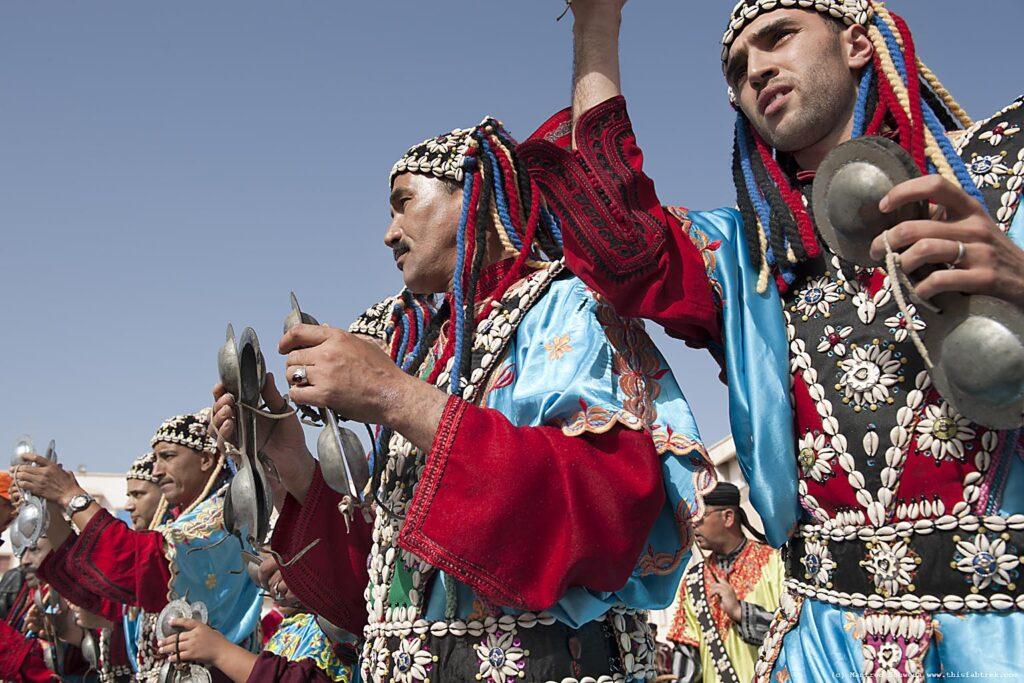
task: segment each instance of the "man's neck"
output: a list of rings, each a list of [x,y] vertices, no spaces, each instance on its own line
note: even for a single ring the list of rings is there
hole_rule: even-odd
[[[741,536],[736,538],[731,542],[723,545],[723,551],[715,553],[716,559],[724,559],[729,558],[743,548],[746,542],[746,537]]]
[[[198,501],[201,491],[197,491],[188,496],[184,497],[181,501],[174,506],[178,510],[177,514],[179,514],[193,505]]]
[[[835,129],[812,146],[793,152],[792,156],[801,170],[808,171],[816,171],[826,156],[836,147],[852,138],[853,126],[852,113],[844,125]]]

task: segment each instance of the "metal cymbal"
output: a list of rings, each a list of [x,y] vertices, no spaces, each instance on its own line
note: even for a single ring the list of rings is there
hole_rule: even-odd
[[[913,160],[901,146],[885,138],[872,136],[853,139],[838,146],[828,155],[818,168],[813,185],[813,211],[816,224],[823,239],[833,251],[843,259],[860,266],[871,267],[882,265],[870,257],[870,243],[884,231],[904,221],[928,218],[928,207],[926,201],[909,204],[889,214],[883,214],[878,208],[879,201],[896,185],[921,175]]]

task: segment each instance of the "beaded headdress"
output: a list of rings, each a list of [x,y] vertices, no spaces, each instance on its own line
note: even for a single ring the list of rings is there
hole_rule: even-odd
[[[393,185],[395,177],[404,172],[411,172],[443,178],[462,183],[464,176],[463,166],[474,129],[455,129],[450,132],[428,139],[410,148],[394,165],[390,174],[390,181]],[[493,119],[485,119],[483,125]]]
[[[777,9],[801,9],[820,12],[847,25],[862,25],[874,47],[873,60],[861,72],[853,124],[853,136],[889,134],[912,155],[921,173],[938,173],[983,203],[982,196],[945,132],[971,126],[971,119],[916,54],[913,38],[904,20],[875,0],[741,0],[734,8],[723,42],[723,61],[728,58],[730,48],[743,29],[758,16]],[[764,292],[773,277],[780,291],[785,291],[795,279],[793,265],[820,254],[820,246],[803,191],[790,180],[796,167],[791,158],[770,147],[738,107],[733,158],[733,176],[751,264],[759,274],[756,290]]]
[[[217,442],[209,433],[210,421],[210,410],[207,408],[193,414],[184,414],[172,417],[164,421],[157,430],[151,440],[151,446],[155,446],[159,442],[173,443],[185,446],[193,450],[213,454],[217,454]]]
[[[731,14],[728,26],[722,40],[722,63],[726,63],[732,44],[746,26],[759,16],[777,9],[799,9],[816,11],[827,14],[849,26],[855,24],[866,26],[874,12],[870,0],[740,0],[735,6]]]
[[[540,191],[522,168],[515,153],[516,142],[498,119],[487,117],[473,129],[458,128],[411,147],[394,166],[390,175],[391,185],[399,174],[408,172],[446,179],[463,184],[463,204],[457,234],[457,259],[453,282],[451,319],[453,332],[452,341],[435,367],[439,373],[449,357],[453,358],[450,387],[453,393],[460,394],[460,380],[469,363],[469,348],[476,322],[476,288],[486,248],[486,235],[493,230],[508,252],[516,255],[516,261],[503,280],[489,296],[497,301],[511,285],[524,275],[524,267],[539,260],[556,259],[561,256],[561,234],[555,217],[544,205]],[[418,364],[430,324],[430,312],[421,300],[406,293],[395,304],[392,354],[398,364],[406,369]]]
[[[158,478],[152,474],[156,460],[155,454],[151,451],[146,453],[134,460],[127,472],[126,479],[133,480],[140,480],[154,483],[158,483]]]

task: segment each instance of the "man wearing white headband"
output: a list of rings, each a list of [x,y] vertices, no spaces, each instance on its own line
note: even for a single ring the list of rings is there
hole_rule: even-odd
[[[1024,594],[1019,576],[1024,540],[1024,473],[1015,414],[1014,429],[987,429],[988,413],[969,420],[937,388],[931,363],[919,349],[929,341],[924,314],[905,302],[958,292],[989,295],[1014,316],[1024,309],[1024,215],[1017,210],[1024,177],[1024,110],[1019,99],[992,119],[974,125],[918,57],[906,22],[872,0],[744,0],[734,8],[723,43],[723,67],[737,112],[733,170],[739,208],[702,212],[663,207],[643,166],[619,84],[618,37],[623,0],[575,0],[576,75],[573,107],[550,120],[519,152],[562,223],[567,264],[624,315],[651,318],[688,343],[711,348],[723,365],[729,382],[731,423],[739,459],[771,544],[788,544],[787,587],[755,668],[755,680],[823,681],[864,674],[874,680],[920,680],[927,674],[1018,673],[1024,669],[1020,638],[1024,624]],[[873,262],[895,251],[904,272],[918,277],[912,292],[882,270],[841,260],[821,238],[822,216],[811,216],[811,182],[822,161],[838,144],[865,135],[881,148],[904,148],[910,180],[894,186],[875,211],[885,216],[920,201],[941,207],[927,219],[895,224],[869,246]],[[1007,359],[977,346],[978,366]]]

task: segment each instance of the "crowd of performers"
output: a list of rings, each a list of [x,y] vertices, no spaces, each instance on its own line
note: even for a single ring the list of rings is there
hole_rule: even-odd
[[[1024,461],[1020,429],[993,429],[963,416],[937,389],[920,339],[929,329],[888,271],[840,259],[822,239],[809,201],[816,171],[827,154],[849,138],[878,135],[906,149],[920,177],[895,186],[878,207],[885,215],[924,199],[934,208],[928,218],[898,223],[869,245],[876,260],[893,251],[919,302],[948,291],[988,295],[1024,311],[1024,214],[1018,210],[1024,178],[1024,108],[1018,99],[991,118],[973,122],[918,57],[906,22],[875,0],[742,0],[732,9],[721,60],[736,117],[733,156],[738,208],[697,211],[663,205],[647,175],[620,86],[618,39],[625,0],[572,0],[575,64],[573,102],[520,145],[494,117],[413,145],[390,170],[391,222],[384,236],[405,282],[400,293],[370,307],[347,329],[299,323],[280,338],[287,388],[266,375],[256,441],[271,475],[276,519],[256,569],[247,572],[236,542],[224,542],[225,488],[236,469],[239,398],[218,384],[212,410],[167,419],[128,474],[132,527],[108,514],[65,471],[44,457],[27,455],[1,490],[17,504],[22,491],[42,497],[52,506],[50,531],[3,581],[0,679],[36,681],[96,668],[102,680],[159,680],[167,662],[201,664],[214,680],[512,681],[827,681],[862,675],[877,681],[923,680],[932,676],[1017,675],[1024,670]],[[748,523],[735,486],[719,482],[671,369],[644,331],[643,318],[716,357],[728,386],[732,436],[764,537]],[[293,404],[321,408],[375,427],[366,506],[334,490],[308,448]],[[647,613],[675,603],[671,653],[660,658]],[[155,617],[173,600],[204,604],[209,614],[173,620],[174,633],[161,633]],[[279,625],[260,622],[265,594],[286,615]],[[56,633],[45,659],[35,634]]]

